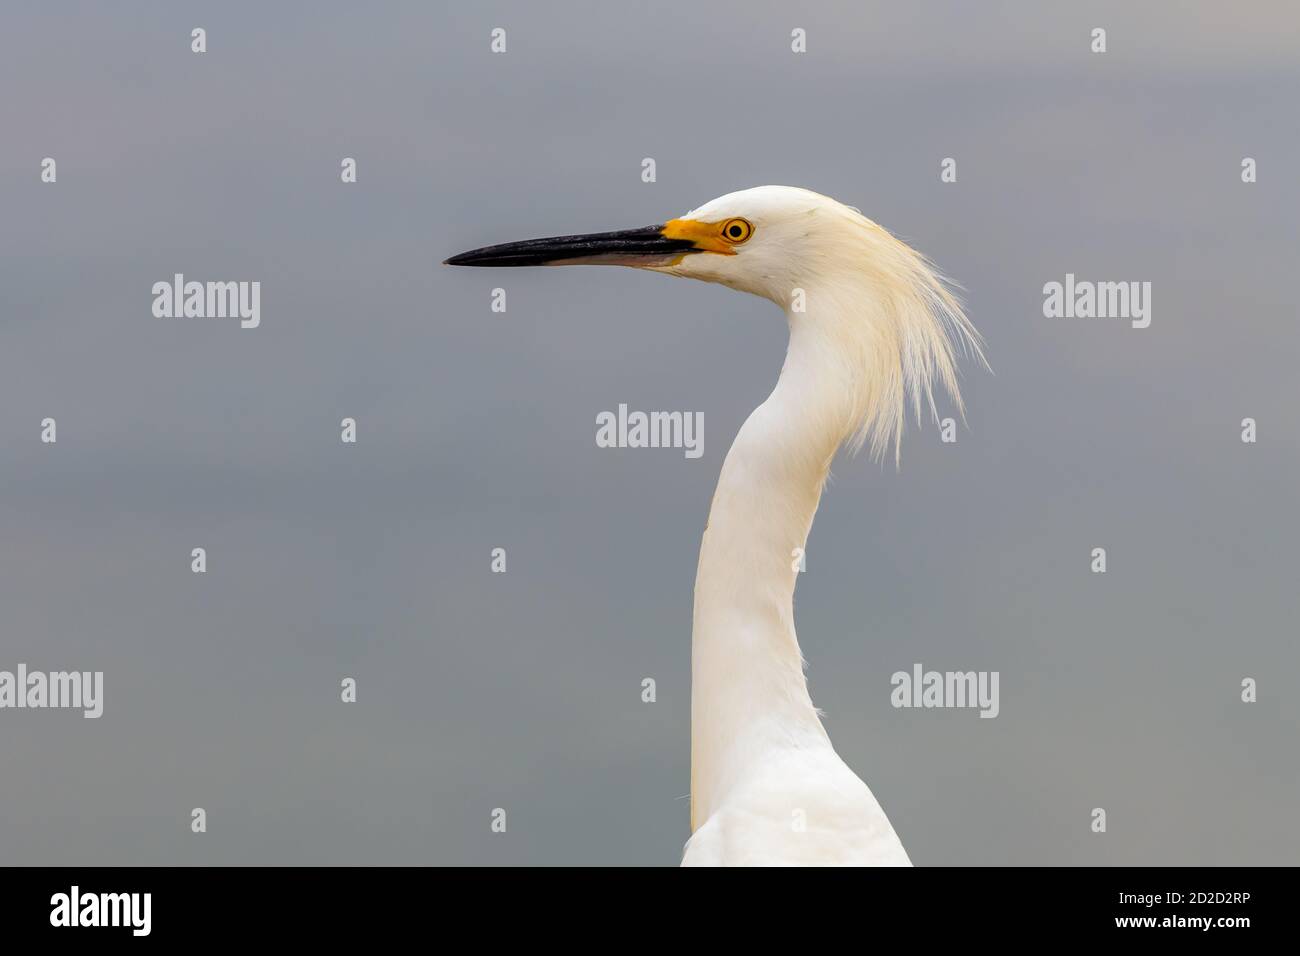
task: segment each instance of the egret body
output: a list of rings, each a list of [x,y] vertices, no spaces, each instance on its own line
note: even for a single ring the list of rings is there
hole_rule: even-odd
[[[937,416],[933,395],[936,382],[962,408],[955,367],[959,350],[983,362],[979,336],[926,259],[851,207],[808,190],[768,185],[728,194],[663,225],[616,232],[523,241],[474,250],[446,260],[449,264],[488,266],[620,264],[714,282],[771,300],[786,313],[790,335],[786,359],[774,390],[743,424],[723,464],[702,542],[695,588],[692,657],[691,834],[682,865],[807,864],[910,865],[909,857],[869,787],[836,755],[809,696],[793,620],[796,556],[804,548],[833,458],[841,446],[868,447],[874,458],[898,449],[907,412]]]

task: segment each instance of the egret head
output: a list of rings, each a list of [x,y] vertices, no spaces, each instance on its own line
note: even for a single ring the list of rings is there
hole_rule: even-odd
[[[512,242],[469,251],[447,259],[445,264],[470,266],[599,265],[622,265],[715,282],[776,300],[783,305],[793,282],[810,268],[829,263],[827,246],[843,223],[839,211],[852,211],[825,196],[799,188],[767,186],[731,193],[714,200],[682,216],[652,226],[616,231]]]
[[[762,186],[726,194],[676,219],[636,229],[512,242],[468,251],[445,260],[445,264],[496,267],[599,264],[628,266],[712,282],[770,299],[787,312],[792,330],[819,340],[847,371],[842,384],[854,394],[849,429],[858,443],[869,439],[874,456],[900,439],[907,404],[913,405],[919,420],[923,401],[937,417],[932,392],[933,381],[939,380],[962,410],[956,379],[955,348],[983,360],[979,337],[948,288],[924,257],[856,210],[823,195],[796,187]]]

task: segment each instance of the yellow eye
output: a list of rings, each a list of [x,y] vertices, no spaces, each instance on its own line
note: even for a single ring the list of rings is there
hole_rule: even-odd
[[[747,220],[740,218],[734,218],[726,221],[722,226],[721,235],[728,242],[734,244],[740,244],[746,241],[752,235],[753,227]]]

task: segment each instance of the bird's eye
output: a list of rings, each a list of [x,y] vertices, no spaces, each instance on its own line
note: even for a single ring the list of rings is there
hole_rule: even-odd
[[[753,227],[747,220],[740,218],[733,218],[725,222],[722,229],[722,237],[732,244],[739,244],[744,242],[752,235]]]

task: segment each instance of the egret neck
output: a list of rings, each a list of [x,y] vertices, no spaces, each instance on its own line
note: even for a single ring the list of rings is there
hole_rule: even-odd
[[[807,313],[787,313],[791,333],[786,359],[774,391],[745,421],[724,461],[702,542],[695,589],[692,664],[692,830],[709,818],[734,783],[776,746],[831,746],[808,693],[793,617],[793,598],[799,563],[835,452],[852,432],[854,381],[841,350],[815,311],[819,297],[812,290]]]

